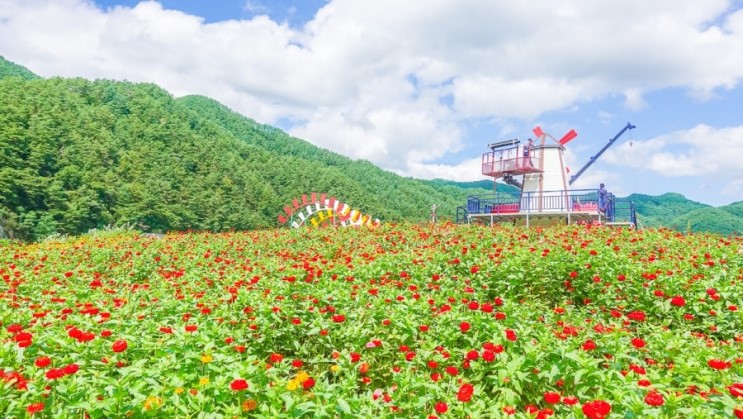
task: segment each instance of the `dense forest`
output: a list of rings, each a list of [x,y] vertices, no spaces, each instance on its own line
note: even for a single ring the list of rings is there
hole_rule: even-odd
[[[424,221],[432,204],[440,205],[440,216],[453,220],[457,205],[463,205],[468,195],[492,193],[492,181],[461,183],[442,180],[426,181],[403,177],[381,169],[367,161],[351,159],[317,147],[273,127],[257,123],[208,98],[194,95],[176,99],[157,85],[103,80],[40,78],[27,69],[0,58],[0,234],[33,241],[54,234],[79,234],[98,227],[128,225],[145,231],[196,230],[222,231],[277,227],[277,216],[291,199],[310,192],[325,192],[383,221]],[[663,225],[727,233],[743,231],[740,205],[714,209],[685,199],[681,195],[671,195],[672,209],[667,204],[669,196],[657,197],[638,196],[638,210],[648,226]],[[720,211],[727,215],[724,227],[704,220],[707,214],[720,221]],[[514,187],[498,184],[499,193],[517,193]]]
[[[156,85],[100,80],[38,78],[26,70],[4,60],[0,64],[0,180],[0,224],[6,234],[25,239],[38,239],[54,233],[75,234],[110,225],[131,225],[147,231],[194,230],[222,231],[274,227],[283,206],[304,193],[325,192],[382,220],[425,220],[432,203],[441,205],[441,216],[453,217],[456,206],[462,204],[468,194],[489,192],[481,189],[406,178],[382,170],[367,161],[356,161],[314,146],[274,128],[250,120],[205,97],[192,96],[176,99]]]

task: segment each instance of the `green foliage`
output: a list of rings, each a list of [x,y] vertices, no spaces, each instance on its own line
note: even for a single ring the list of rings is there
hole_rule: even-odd
[[[722,208],[706,208],[704,209],[694,210],[673,219],[668,225],[680,231],[685,231],[688,225],[693,232],[704,231],[709,231],[727,235],[743,233],[743,217],[736,216],[727,211]]]
[[[40,79],[27,70],[0,58],[0,205],[0,236],[36,240],[55,234],[74,235],[105,226],[129,225],[145,231],[196,230],[222,231],[264,228],[278,225],[277,216],[292,199],[313,192],[324,192],[382,221],[427,221],[431,205],[437,204],[440,220],[454,219],[457,207],[464,205],[468,195],[492,194],[494,185],[490,181],[456,182],[438,179],[429,181],[406,178],[383,170],[366,160],[353,160],[315,146],[278,129],[255,122],[204,96],[189,96],[177,99],[156,85],[102,80],[64,79]],[[693,231],[739,232],[743,208],[741,203],[724,208],[724,217],[691,211],[710,208],[673,193],[657,197],[633,194],[643,226],[685,226],[690,216]],[[519,191],[510,185],[496,184],[498,193],[516,195]]]
[[[717,208],[687,199],[683,195],[676,193],[668,193],[658,196],[651,196],[639,194],[631,194],[628,198],[635,203],[642,224],[646,227],[659,227],[664,226],[673,228],[679,231],[704,232],[712,232],[726,235],[733,234],[741,234],[743,230],[743,202],[740,202]]]
[[[0,243],[0,272],[8,289],[0,306],[0,412],[3,417],[90,418],[224,418],[350,418],[354,417],[533,418],[537,416],[560,418],[702,418],[733,417],[741,412],[743,319],[740,314],[740,279],[742,238],[727,238],[714,234],[684,234],[665,229],[629,230],[570,225],[547,229],[387,223],[379,228],[300,230],[278,229],[220,233],[181,233],[158,236],[111,230],[39,243]],[[591,414],[594,401],[605,404],[611,415]]]
[[[326,192],[351,205],[385,221],[426,219],[431,204],[441,204],[440,217],[451,217],[468,194],[488,191],[412,179],[386,172],[366,161],[355,161],[322,149],[241,116],[209,99],[194,96],[177,100],[155,85],[100,80],[7,78],[0,80],[0,147],[5,151],[0,157],[0,188],[7,192],[0,196],[0,221],[9,235],[35,241],[51,234],[79,234],[102,226],[129,224],[146,231],[160,232],[185,229],[220,231],[262,228],[276,225],[278,212],[294,198],[310,192]]]
[[[33,73],[29,70],[24,67],[11,62],[7,60],[2,56],[0,56],[0,79],[14,77],[16,77],[28,80],[38,78],[38,76]]]
[[[640,194],[633,194],[628,197],[635,205],[638,212],[643,216],[642,221],[645,226],[652,227],[667,226],[675,218],[689,212],[704,208],[712,208],[708,205],[696,202],[686,199],[683,195],[676,193],[667,193],[659,196],[651,196]]]

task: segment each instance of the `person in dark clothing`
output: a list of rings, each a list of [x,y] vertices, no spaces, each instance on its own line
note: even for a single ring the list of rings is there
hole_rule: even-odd
[[[526,167],[533,167],[533,165],[531,159],[531,153],[534,147],[533,140],[529,138],[527,143],[523,148],[523,166]]]
[[[608,193],[605,187],[604,183],[601,183],[599,188],[598,191],[598,208],[599,212],[604,213],[605,213],[607,204],[607,197]]]

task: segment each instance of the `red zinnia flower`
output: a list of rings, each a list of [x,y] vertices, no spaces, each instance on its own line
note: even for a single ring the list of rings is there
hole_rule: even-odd
[[[732,365],[731,364],[730,362],[726,362],[723,360],[715,360],[713,359],[708,361],[708,365],[712,368],[718,370],[723,370],[728,368]]]
[[[680,296],[674,296],[671,300],[671,304],[675,306],[682,307],[686,304],[684,303],[686,303],[684,298]]]
[[[582,349],[585,351],[589,351],[594,350],[596,349],[596,345],[591,339],[587,340],[582,344]]]
[[[39,403],[35,403],[28,405],[27,410],[29,414],[33,415],[44,410],[44,403],[40,402]]]
[[[466,322],[461,322],[459,327],[462,333],[466,333],[471,327],[470,323]]]
[[[583,404],[582,410],[585,416],[589,419],[603,419],[607,417],[611,411],[611,406],[608,402],[601,400],[596,400]]]
[[[276,353],[272,353],[269,357],[269,361],[272,363],[278,363],[282,361],[284,357],[283,356],[283,355]]]
[[[516,333],[514,331],[510,329],[506,329],[505,334],[506,332],[506,338],[510,341],[516,341],[517,339]]]
[[[61,369],[56,369],[52,368],[46,372],[45,376],[48,380],[52,380],[60,378],[64,376],[64,371]]]
[[[76,373],[78,370],[79,372],[79,367],[78,365],[73,363],[68,365],[63,368],[64,374],[69,375]]]
[[[645,320],[645,313],[641,311],[633,311],[635,312],[628,313],[627,316],[630,320],[641,322]]]
[[[307,378],[302,384],[304,390],[308,390],[315,386],[315,381],[314,379],[310,377],[311,378]]]
[[[249,386],[246,380],[242,379],[234,379],[230,385],[230,388],[234,391],[240,391],[248,389]]]
[[[543,396],[546,403],[551,404],[555,404],[560,402],[561,398],[560,394],[555,392],[545,392]]]
[[[126,350],[128,345],[126,341],[122,339],[119,339],[114,342],[112,346],[113,351],[117,353],[122,352]]]
[[[4,372],[1,376],[0,374],[0,379],[8,383],[13,383],[14,381],[17,390],[28,390],[27,382],[24,376],[18,372],[14,371]]]
[[[644,400],[646,404],[647,404],[651,406],[660,406],[664,404],[664,400],[662,395],[659,393],[655,391],[650,391],[646,396]]]
[[[629,366],[632,371],[639,375],[644,375],[647,373],[646,372],[645,368],[639,365],[634,364],[630,364],[630,366]]]
[[[743,398],[743,383],[733,383],[732,385],[727,387],[727,388],[732,396],[738,398]]]
[[[45,356],[40,356],[42,357],[38,357],[35,361],[35,365],[39,368],[43,368],[49,366],[51,363],[51,359]]]
[[[474,390],[474,389],[473,385],[469,383],[464,383],[466,384],[462,384],[458,392],[457,396],[459,401],[464,402],[468,402],[471,400]]]
[[[442,414],[447,412],[448,408],[447,404],[444,402],[437,402],[435,405],[435,410],[438,414]]]
[[[639,338],[633,338],[631,342],[634,347],[639,349],[640,348],[644,347],[646,344],[646,343],[643,339]]]

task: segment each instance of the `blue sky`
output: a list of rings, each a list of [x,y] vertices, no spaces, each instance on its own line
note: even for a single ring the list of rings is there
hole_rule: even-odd
[[[297,27],[312,19],[319,8],[326,4],[327,0],[274,0],[270,1],[228,0],[211,1],[203,0],[161,0],[160,4],[167,9],[179,10],[192,15],[202,17],[207,24],[232,19],[236,20],[249,19],[259,15],[267,15],[273,20],[280,23],[286,23],[291,26]],[[104,9],[120,6],[132,8],[142,0],[95,0],[97,5]]]
[[[630,0],[602,2],[525,0],[521,1],[435,0],[420,2],[349,0],[216,1],[196,0],[0,0],[0,54],[43,76],[100,78],[156,83],[177,96],[197,93],[209,96],[260,122],[277,126],[298,137],[353,158],[365,159],[399,174],[421,178],[480,179],[479,160],[488,143],[511,138],[527,139],[536,125],[558,138],[572,128],[580,134],[565,150],[566,163],[574,173],[629,122],[638,127],[624,135],[572,187],[593,189],[602,181],[616,194],[678,192],[694,200],[717,206],[743,200],[743,88],[743,1],[723,0]]]

